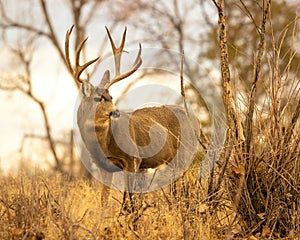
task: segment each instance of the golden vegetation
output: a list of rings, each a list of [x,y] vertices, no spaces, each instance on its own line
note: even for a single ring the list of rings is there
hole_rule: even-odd
[[[196,180],[191,174],[187,174],[185,179],[179,180],[176,193],[167,189],[140,196],[136,196],[140,205],[136,213],[128,214],[120,213],[123,193],[112,191],[107,207],[101,205],[101,184],[81,179],[69,180],[58,174],[49,176],[46,172],[38,172],[31,174],[21,173],[15,177],[9,176],[1,178],[0,209],[0,239],[140,239],[218,239],[218,233],[214,232],[226,222],[229,214],[224,207],[224,213],[220,212],[220,223],[214,222],[208,213],[208,208],[203,198],[206,187],[196,184]]]

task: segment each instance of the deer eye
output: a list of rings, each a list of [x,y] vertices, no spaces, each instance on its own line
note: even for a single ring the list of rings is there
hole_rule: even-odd
[[[95,102],[99,102],[103,99],[100,97],[95,97],[94,100]]]

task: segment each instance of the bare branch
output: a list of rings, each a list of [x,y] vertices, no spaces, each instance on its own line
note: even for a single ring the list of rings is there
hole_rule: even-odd
[[[252,14],[248,8],[245,4],[243,0],[240,0],[241,3],[243,7],[243,9],[237,5],[245,14],[247,17],[248,15],[248,17],[254,25],[257,30],[259,30],[259,28]]]
[[[220,3],[216,3],[218,2],[216,0],[212,0],[212,1],[217,9],[219,10],[220,6]]]
[[[49,147],[55,161],[57,170],[61,171],[61,163],[56,151],[55,146],[55,142],[53,137],[51,133],[51,128],[45,104],[33,93],[32,88],[31,64],[32,60],[32,54],[28,54],[26,55],[22,49],[11,49],[11,50],[23,66],[24,66],[25,74],[17,76],[17,81],[13,81],[14,77],[6,78],[5,80],[10,83],[7,85],[0,85],[0,89],[8,91],[19,91],[29,98],[32,101],[37,104],[42,114],[46,135],[49,145]],[[29,49],[33,42],[28,42]],[[16,82],[18,81],[22,84]]]
[[[265,50],[265,36],[266,26],[267,16],[269,15],[271,0],[268,0],[266,5],[264,9],[263,10],[263,18],[259,30],[260,28],[260,41],[259,41],[257,53],[256,60],[254,63],[254,72],[253,81],[250,92],[249,97],[249,105],[248,112],[246,116],[246,122],[245,126],[246,136],[246,151],[249,155],[252,135],[252,125],[254,109],[255,99],[255,94],[257,86],[257,82],[258,82],[260,78],[262,61],[263,54]]]
[[[36,33],[38,35],[42,36],[49,37],[49,34],[46,32],[42,30],[31,25],[29,25],[19,22],[17,22],[12,19],[6,14],[6,10],[2,2],[0,2],[0,12],[2,16],[3,20],[4,21],[0,21],[0,27],[2,27],[4,29],[14,28],[18,28],[26,30],[30,32]]]
[[[235,136],[238,141],[244,140],[244,136],[240,118],[239,117],[236,111],[236,109],[232,94],[230,83],[231,81],[229,64],[228,49],[227,41],[226,22],[224,0],[220,0],[217,4],[215,0],[214,0],[213,1],[216,6],[218,10],[219,19],[218,23],[219,27],[219,44],[220,52],[221,72],[223,84],[223,100],[225,105],[227,124],[230,130],[233,131]]]
[[[41,7],[44,15],[45,20],[49,30],[48,38],[50,39],[57,50],[62,60],[64,59],[64,54],[63,50],[60,46],[58,40],[58,39],[54,31],[52,21],[51,23],[50,17],[49,15],[47,6],[44,0],[40,0]]]

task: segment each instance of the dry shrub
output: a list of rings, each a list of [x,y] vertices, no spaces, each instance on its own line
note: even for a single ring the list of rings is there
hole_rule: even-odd
[[[245,149],[243,145],[238,145],[232,153],[232,160],[230,161],[228,174],[225,179],[228,193],[231,197],[232,204],[236,209],[240,224],[246,233],[262,233],[265,228],[269,229],[273,236],[282,237],[299,235],[300,229],[300,199],[300,150],[299,121],[295,128],[291,128],[291,123],[294,115],[297,111],[297,104],[293,104],[289,99],[285,108],[281,108],[276,98],[274,102],[268,103],[267,112],[262,112],[266,109],[256,110],[256,118],[253,124],[254,128],[249,156],[245,154]],[[291,114],[286,112],[291,110]]]
[[[224,237],[229,239],[234,237],[269,238],[286,238],[295,239],[300,236],[300,173],[300,120],[300,94],[299,63],[296,43],[298,35],[299,17],[295,17],[294,21],[287,25],[277,37],[273,31],[270,0],[261,1],[261,22],[255,25],[258,34],[257,45],[253,58],[253,80],[250,88],[243,92],[232,81],[236,83],[241,79],[230,79],[227,44],[225,8],[224,0],[214,1],[219,14],[219,34],[222,78],[223,82],[223,96],[227,114],[226,118],[228,127],[226,142],[218,164],[210,176],[208,205],[212,208],[211,215],[215,220],[220,211],[219,207],[225,202],[230,202],[229,207],[235,213],[229,217],[230,224],[226,225],[219,229],[224,233]],[[252,20],[252,14],[242,0],[239,6]],[[286,42],[288,38],[290,47],[286,49]],[[266,42],[267,34],[270,41]],[[256,92],[261,92],[258,97]],[[242,101],[238,98],[242,96]]]
[[[267,56],[268,65],[265,70],[268,75],[262,76],[264,96],[255,100],[252,125],[250,130],[244,127],[245,134],[250,134],[250,143],[247,149],[247,142],[240,142],[234,146],[229,165],[228,172],[225,176],[224,182],[227,188],[227,193],[236,212],[236,219],[243,230],[243,234],[253,234],[265,238],[269,237],[274,238],[288,237],[293,238],[299,237],[300,231],[300,146],[300,123],[299,119],[300,111],[300,86],[299,71],[291,74],[289,70],[296,52],[293,45],[284,54],[289,57],[287,65],[283,68],[279,57],[281,42],[278,44],[272,43],[273,49],[267,49],[268,57]],[[240,116],[247,122],[249,115],[249,102],[245,103],[246,114],[239,112]],[[292,25],[297,26],[298,18]],[[292,33],[294,37],[296,26]],[[283,37],[280,41],[285,41]],[[300,66],[298,62],[298,70]]]

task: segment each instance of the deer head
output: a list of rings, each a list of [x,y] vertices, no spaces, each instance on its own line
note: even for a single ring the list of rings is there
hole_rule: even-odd
[[[135,61],[131,69],[124,73],[120,74],[120,66],[121,58],[123,51],[125,43],[127,28],[125,28],[120,46],[117,48],[111,36],[109,29],[106,26],[106,30],[111,44],[115,62],[115,70],[116,76],[112,79],[110,79],[110,73],[108,69],[104,74],[103,77],[98,86],[94,86],[90,83],[88,78],[84,79],[80,78],[81,74],[85,70],[91,65],[100,59],[100,56],[80,66],[80,54],[88,38],[85,38],[79,45],[76,51],[75,69],[72,67],[70,59],[69,50],[69,43],[71,34],[73,30],[74,25],[67,31],[65,41],[65,46],[66,62],[69,70],[72,74],[75,80],[81,83],[82,101],[85,102],[85,108],[91,107],[92,105],[95,106],[95,102],[101,103],[101,111],[99,111],[103,117],[108,115],[109,116],[118,117],[118,112],[112,102],[112,98],[109,93],[109,89],[112,85],[121,80],[126,78],[131,75],[139,68],[142,63],[141,54],[141,44],[139,44],[139,51]],[[100,115],[97,116],[101,117]]]

